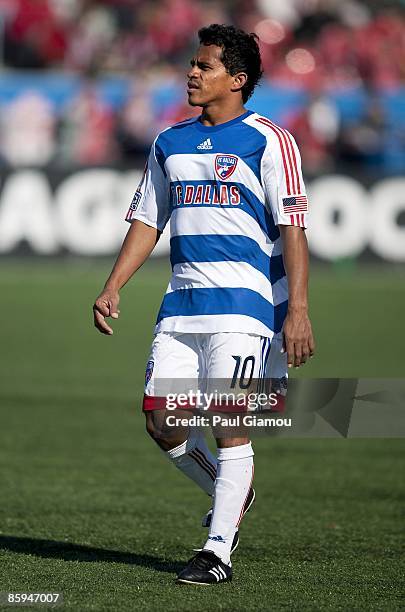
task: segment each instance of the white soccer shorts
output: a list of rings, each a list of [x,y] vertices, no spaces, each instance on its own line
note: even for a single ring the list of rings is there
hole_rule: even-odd
[[[165,407],[163,403],[158,401],[169,393],[187,393],[191,390],[213,391],[221,382],[227,381],[226,388],[248,389],[253,381],[256,391],[264,391],[265,381],[269,379],[287,381],[287,355],[281,352],[282,344],[282,332],[271,339],[253,334],[226,332],[204,334],[167,332],[159,332],[154,338],[146,368],[145,381],[145,393],[143,409],[147,411]]]

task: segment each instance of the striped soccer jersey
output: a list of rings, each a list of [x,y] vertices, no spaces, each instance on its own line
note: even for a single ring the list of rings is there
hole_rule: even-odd
[[[160,133],[153,144],[141,183],[136,191],[126,218],[130,222],[137,219],[161,231],[170,219],[172,275],[158,315],[155,331],[194,333],[239,332],[251,333],[271,338],[281,330],[287,310],[288,290],[282,255],[282,243],[278,224],[307,227],[308,206],[301,170],[299,151],[291,135],[266,118],[249,111],[231,121],[215,126],[204,126],[198,117],[184,121]]]

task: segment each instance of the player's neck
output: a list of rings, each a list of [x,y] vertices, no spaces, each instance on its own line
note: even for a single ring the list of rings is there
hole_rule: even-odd
[[[201,123],[206,126],[215,126],[232,120],[247,112],[247,109],[241,104],[234,107],[227,107],[220,103],[210,105],[203,108],[201,116]]]

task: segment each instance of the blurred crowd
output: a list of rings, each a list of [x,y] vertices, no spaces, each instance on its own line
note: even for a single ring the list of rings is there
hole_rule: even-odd
[[[0,59],[5,71],[42,71],[81,75],[81,86],[67,103],[57,106],[40,91],[29,88],[3,105],[0,121],[0,158],[4,164],[106,164],[128,162],[146,151],[159,130],[196,112],[185,104],[184,75],[195,44],[197,28],[210,23],[231,23],[258,34],[265,72],[264,85],[273,89],[298,88],[304,93],[304,104],[287,106],[280,119],[295,135],[301,147],[306,170],[311,173],[334,169],[341,163],[358,164],[359,168],[397,170],[404,161],[405,149],[404,124],[384,101],[384,96],[402,96],[402,106],[405,101],[405,3],[400,1],[368,0],[113,0],[0,0]],[[96,83],[106,74],[118,75],[128,81],[130,94],[118,105],[108,104],[100,94]],[[343,111],[334,99],[334,94],[362,90],[365,100],[359,112]],[[179,92],[158,105],[153,101],[158,89]],[[266,114],[273,116],[270,104]]]

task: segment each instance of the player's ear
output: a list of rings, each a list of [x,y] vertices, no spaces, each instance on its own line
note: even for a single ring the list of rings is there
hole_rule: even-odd
[[[243,72],[240,72],[234,75],[233,74],[233,78],[232,91],[239,91],[243,88],[246,83],[248,79],[248,78],[247,74]]]

